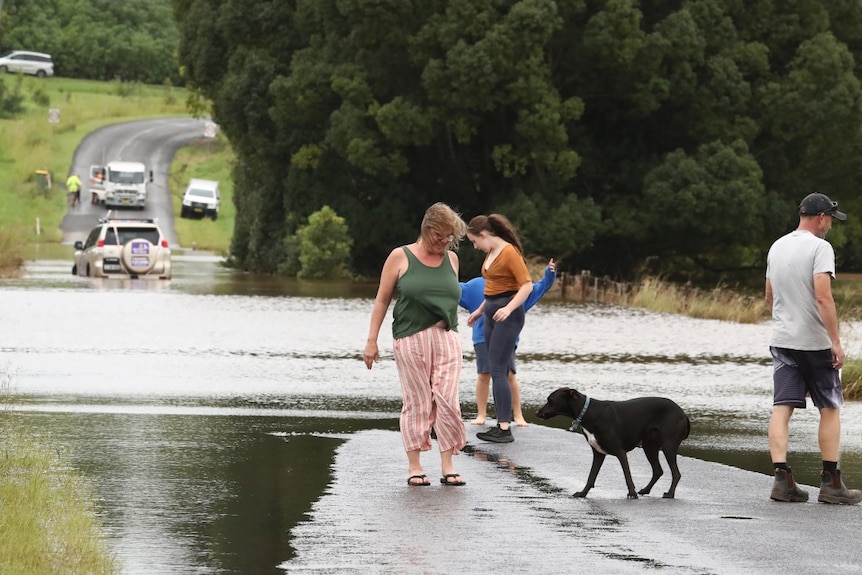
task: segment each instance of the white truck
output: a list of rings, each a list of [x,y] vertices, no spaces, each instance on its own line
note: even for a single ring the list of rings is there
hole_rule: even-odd
[[[145,165],[139,162],[117,161],[111,161],[103,166],[95,165],[90,167],[89,182],[89,188],[91,195],[91,202],[95,204],[103,204],[107,207],[127,207],[144,209],[147,198],[147,183],[153,181],[152,170],[147,174]]]

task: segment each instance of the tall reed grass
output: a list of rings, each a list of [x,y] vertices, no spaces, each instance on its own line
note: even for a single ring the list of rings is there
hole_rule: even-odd
[[[763,299],[738,293],[722,287],[706,290],[666,283],[656,278],[645,278],[623,298],[622,304],[644,308],[659,312],[679,314],[706,319],[716,319],[741,323],[756,323],[768,319],[769,312]],[[862,358],[848,357],[841,373],[845,401],[862,401]],[[840,324],[858,318],[859,307],[850,303],[843,303],[838,306]],[[846,335],[841,339],[847,339]]]
[[[107,548],[93,504],[94,496],[86,479],[73,469],[58,450],[27,433],[16,421],[12,406],[11,377],[8,371],[0,373],[0,573],[7,575],[109,575],[120,572],[116,560]]]
[[[842,384],[844,392],[844,398],[848,401],[858,401],[862,400],[862,359],[853,357],[855,358],[847,358],[845,365],[841,372]]]
[[[704,319],[713,319],[743,323],[758,323],[768,318],[768,311],[762,297],[756,296],[733,290],[726,286],[718,286],[712,289],[705,289],[687,285],[679,285],[654,277],[647,277],[634,284],[622,283],[582,276],[576,276],[569,289],[564,289],[563,298],[574,299],[642,308],[661,313],[669,313]]]
[[[15,229],[0,229],[0,278],[7,278],[20,276],[24,259],[23,252],[24,254],[23,246],[19,239],[21,233]]]

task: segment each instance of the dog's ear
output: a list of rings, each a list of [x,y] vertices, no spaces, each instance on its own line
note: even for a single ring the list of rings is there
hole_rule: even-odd
[[[575,389],[570,389],[566,388],[568,389],[569,396],[573,399],[577,400],[583,397],[581,393]]]

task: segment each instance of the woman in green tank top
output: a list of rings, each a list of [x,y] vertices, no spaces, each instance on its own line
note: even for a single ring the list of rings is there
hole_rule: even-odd
[[[457,311],[460,294],[458,275],[459,261],[454,251],[466,232],[466,225],[459,215],[444,203],[436,203],[426,210],[417,242],[393,249],[384,264],[371,318],[369,334],[364,353],[364,362],[369,370],[379,359],[378,338],[382,323],[393,297],[398,296],[393,311],[393,350],[402,390],[402,408],[400,426],[404,447],[408,457],[408,486],[427,486],[431,483],[423,472],[420,453],[431,449],[431,429],[435,431],[441,458],[441,484],[446,485],[465,485],[464,479],[454,470],[453,457],[466,445],[466,430],[461,415],[459,399],[459,384],[462,361],[461,341],[457,331]]]

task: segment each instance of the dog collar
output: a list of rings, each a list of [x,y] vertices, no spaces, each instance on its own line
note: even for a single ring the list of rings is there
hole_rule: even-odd
[[[585,396],[585,402],[583,407],[580,413],[569,428],[569,431],[576,432],[580,428],[582,419],[586,412],[589,406],[590,402],[589,396]]]

